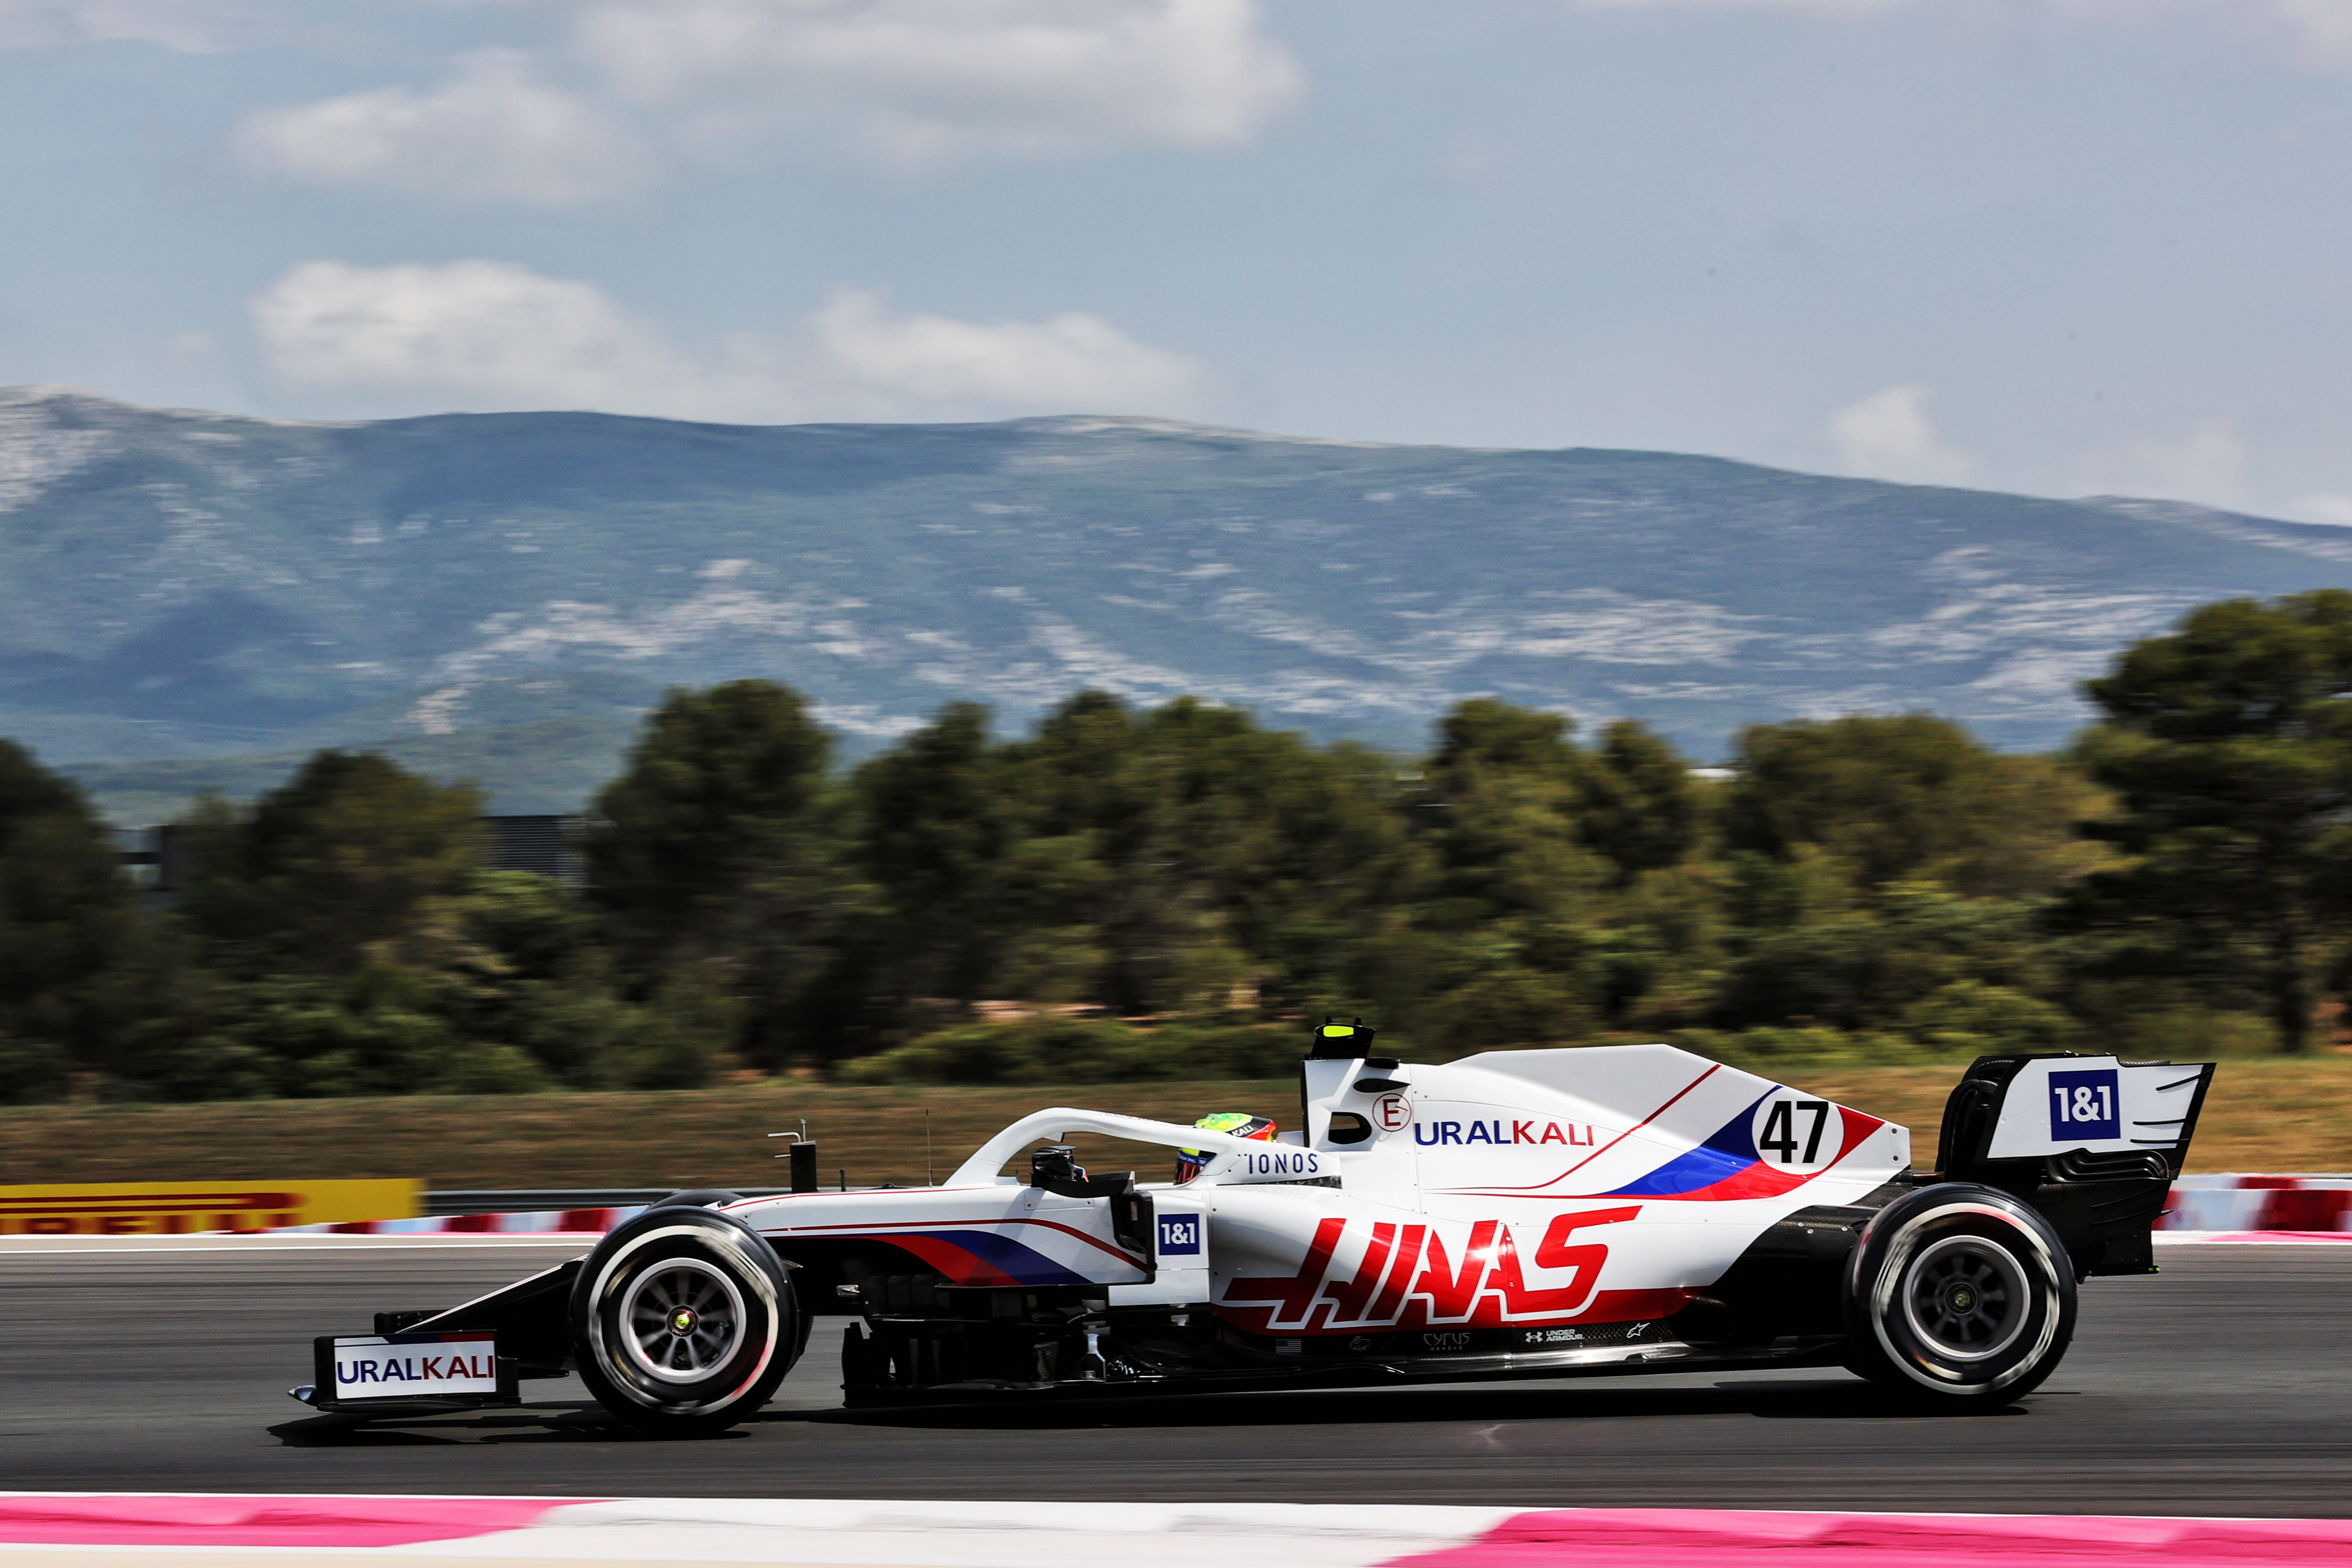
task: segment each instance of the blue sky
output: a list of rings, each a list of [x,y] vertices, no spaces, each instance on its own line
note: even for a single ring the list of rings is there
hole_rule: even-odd
[[[131,400],[306,418],[559,406],[739,420],[968,418],[1073,412],[1168,415],[1313,436],[1495,446],[1620,446],[1707,452],[1798,468],[2061,494],[2134,492],[2352,525],[2352,0],[0,0],[0,384],[70,384]]]

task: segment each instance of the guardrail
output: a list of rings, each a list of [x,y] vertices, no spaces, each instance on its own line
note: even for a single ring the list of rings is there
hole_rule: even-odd
[[[2175,1184],[2158,1230],[2207,1232],[2352,1233],[2352,1173],[2230,1174],[2183,1175]],[[404,1226],[437,1230],[593,1229],[586,1216],[595,1212],[635,1211],[678,1189],[658,1187],[625,1189],[440,1190],[425,1194],[425,1214],[434,1219],[475,1218],[484,1223],[453,1226],[397,1222]],[[789,1194],[789,1187],[729,1188],[748,1198]],[[485,1216],[506,1216],[509,1224],[488,1223]],[[562,1224],[558,1215],[575,1216]]]
[[[2176,1181],[2159,1230],[2205,1232],[2352,1233],[2352,1173],[2258,1174],[2253,1173],[2183,1175]]]
[[[622,1189],[428,1190],[424,1195],[424,1213],[432,1217],[551,1211],[643,1207],[682,1189],[673,1186]],[[788,1194],[789,1188],[767,1186],[727,1188],[747,1198]]]

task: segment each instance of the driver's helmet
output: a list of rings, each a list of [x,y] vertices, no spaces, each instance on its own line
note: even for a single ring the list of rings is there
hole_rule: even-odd
[[[1198,1128],[1222,1132],[1243,1139],[1274,1142],[1278,1129],[1273,1119],[1243,1113],[1213,1113],[1201,1118],[1192,1124]],[[1173,1179],[1180,1184],[1194,1180],[1215,1156],[1212,1152],[1180,1148]]]

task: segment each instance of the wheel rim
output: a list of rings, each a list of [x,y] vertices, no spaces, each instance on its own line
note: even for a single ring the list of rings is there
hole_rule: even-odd
[[[620,1337],[625,1352],[639,1371],[667,1383],[699,1382],[727,1363],[744,1342],[746,1315],[741,1293],[726,1271],[695,1258],[667,1258],[655,1263],[629,1285],[618,1308]]]
[[[1904,1312],[1912,1333],[1939,1357],[1962,1362],[1980,1362],[2001,1353],[2024,1331],[2032,1300],[2022,1267],[2008,1250],[1982,1237],[1948,1237],[1923,1248],[1906,1271],[1902,1292]]]

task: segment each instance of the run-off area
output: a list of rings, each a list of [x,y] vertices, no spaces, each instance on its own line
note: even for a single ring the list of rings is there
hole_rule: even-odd
[[[574,1380],[526,1384],[528,1407],[364,1426],[309,1412],[282,1392],[308,1379],[312,1335],[364,1332],[375,1310],[445,1306],[572,1255],[570,1244],[383,1239],[310,1244],[222,1242],[173,1247],[16,1246],[0,1251],[0,1468],[14,1490],[404,1492],[544,1495],[1109,1500],[2306,1516],[2345,1514],[2352,1479],[2352,1246],[2172,1246],[2160,1250],[2161,1275],[2087,1281],[2075,1345],[2050,1384],[2014,1409],[1971,1416],[1911,1416],[1843,1373],[1698,1374],[1321,1394],[1226,1395],[980,1410],[848,1413],[838,1409],[838,1319],[822,1319],[806,1357],[761,1418],[712,1441],[657,1442],[611,1426]]]

